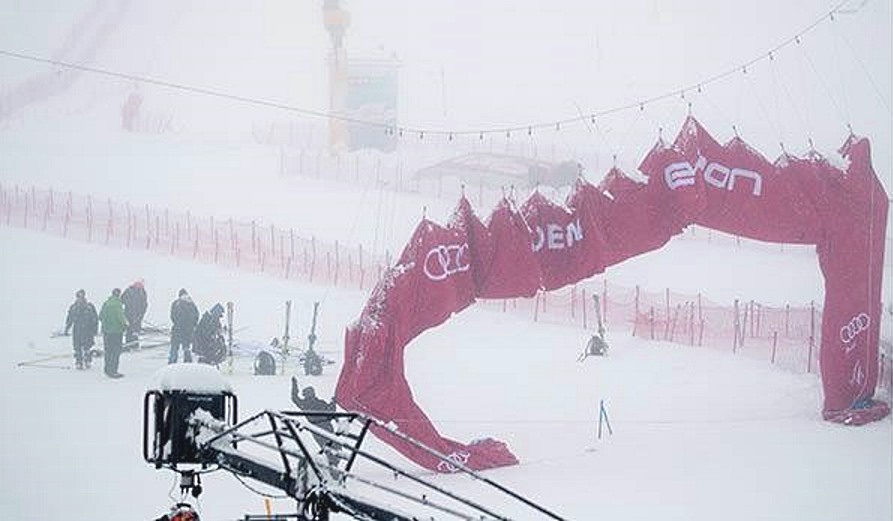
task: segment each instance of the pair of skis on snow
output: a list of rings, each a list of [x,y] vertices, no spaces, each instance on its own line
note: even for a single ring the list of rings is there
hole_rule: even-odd
[[[312,375],[316,376],[321,374],[323,365],[327,365],[335,362],[318,354],[314,349],[318,337],[316,333],[319,308],[319,302],[314,302],[312,322],[310,331],[308,335],[308,342],[307,347],[304,351],[299,353],[298,361],[303,367],[305,375]],[[284,374],[288,359],[291,353],[289,344],[292,301],[288,300],[285,304],[285,324],[284,333],[278,345],[279,349],[280,361],[279,370],[280,374]]]
[[[52,369],[71,370],[76,369],[71,365],[57,365],[52,362],[74,357],[73,351],[49,355],[33,359],[24,361],[17,363],[17,367],[32,367],[48,369]],[[170,338],[156,338],[152,339],[151,336],[127,342],[122,344],[122,352],[147,350],[170,345]],[[102,347],[91,347],[89,350],[89,355],[93,361],[102,357],[104,353]],[[162,329],[151,325],[150,327],[144,328],[143,332],[158,335],[170,335]],[[51,333],[49,338],[54,339],[70,337],[72,335],[66,335],[63,331],[59,330]]]

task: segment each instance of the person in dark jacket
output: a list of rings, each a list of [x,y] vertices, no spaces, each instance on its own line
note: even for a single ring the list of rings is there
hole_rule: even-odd
[[[125,341],[128,349],[135,349],[139,346],[138,342],[139,334],[142,330],[142,322],[147,310],[147,294],[142,280],[138,280],[124,290],[120,297],[124,307],[124,312],[129,324],[126,333]]]
[[[171,335],[171,344],[168,363],[172,364],[178,361],[179,350],[182,349],[184,362],[192,362],[191,348],[195,331],[199,318],[199,313],[196,306],[185,289],[179,289],[178,298],[171,303],[170,316],[172,322]]]
[[[195,330],[193,350],[198,357],[198,362],[217,366],[223,361],[226,354],[226,347],[223,335],[223,328],[221,322],[224,313],[224,309],[221,304],[217,303],[208,311],[203,314]]]
[[[299,386],[296,378],[292,376],[291,383],[291,401],[303,412],[321,413],[330,412],[334,413],[336,410],[336,404],[334,396],[329,402],[327,402],[317,397],[315,390],[312,386],[305,387],[299,394]],[[332,426],[333,416],[322,414],[309,416],[306,418],[310,423],[319,428],[334,434],[334,430]],[[319,434],[311,432],[314,438],[322,449],[330,445],[330,440]],[[326,456],[331,466],[336,466],[340,459],[329,451],[327,451]]]
[[[104,303],[99,314],[99,319],[102,324],[101,330],[103,335],[104,349],[104,373],[111,378],[119,378],[123,376],[118,370],[119,359],[122,349],[122,336],[127,329],[128,323],[120,296],[122,291],[118,288],[114,288],[108,299]]]
[[[91,350],[98,327],[98,315],[93,304],[87,301],[84,290],[80,289],[75,293],[76,301],[69,307],[66,319],[65,336],[71,332],[76,368],[80,370],[90,367],[92,361]]]

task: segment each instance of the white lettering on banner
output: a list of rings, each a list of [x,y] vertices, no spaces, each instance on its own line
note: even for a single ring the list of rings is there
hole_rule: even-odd
[[[466,465],[470,457],[470,453],[461,451],[455,451],[445,457],[447,461],[440,461],[437,467],[440,472],[450,473],[454,473],[460,470],[459,465],[464,466]]]
[[[545,233],[542,227],[538,226],[534,229],[536,234],[532,247],[534,252],[540,251],[544,246],[549,250],[560,250],[573,247],[576,242],[580,242],[584,239],[582,228],[578,219],[563,227],[559,224],[551,223],[546,225]]]
[[[849,383],[854,386],[861,386],[865,379],[865,375],[861,360],[857,360],[853,368],[853,372]]]
[[[468,244],[464,243],[460,245],[439,245],[431,249],[426,256],[423,267],[424,272],[429,279],[436,281],[444,280],[454,274],[464,272],[470,270],[470,265],[466,256],[468,248]]]
[[[703,169],[706,160],[699,156],[698,160],[694,168],[687,162],[681,162],[673,163],[665,168],[664,178],[669,188],[674,190],[679,187],[694,185],[696,180],[696,171]]]
[[[699,156],[694,166],[687,162],[672,163],[665,168],[664,176],[667,186],[672,190],[682,187],[694,185],[698,172],[703,172],[704,179],[707,184],[719,189],[734,190],[736,179],[745,178],[752,180],[753,184],[752,195],[760,196],[762,192],[762,176],[756,172],[739,168],[730,168],[714,161],[708,164],[704,156]]]
[[[840,339],[845,344],[849,344],[862,332],[867,330],[870,324],[870,317],[866,313],[862,312],[853,317],[847,324],[840,328]],[[847,345],[846,350],[847,353],[855,347],[855,345],[851,346]]]

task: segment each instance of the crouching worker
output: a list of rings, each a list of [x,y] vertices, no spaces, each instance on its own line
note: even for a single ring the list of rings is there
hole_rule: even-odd
[[[224,314],[224,309],[222,305],[217,303],[208,311],[203,314],[195,330],[193,351],[198,357],[198,362],[210,365],[219,365],[224,359],[226,355],[226,346],[223,335],[223,327],[221,321]]]

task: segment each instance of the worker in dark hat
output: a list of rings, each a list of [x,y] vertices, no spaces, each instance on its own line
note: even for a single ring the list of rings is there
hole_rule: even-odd
[[[221,321],[224,314],[224,308],[219,302],[209,310],[204,313],[199,321],[195,331],[193,351],[198,357],[198,362],[217,366],[224,360],[226,353],[226,347],[223,335],[223,327]]]
[[[335,413],[337,405],[334,396],[328,403],[317,396],[315,390],[312,386],[308,386],[299,391],[300,388],[296,377],[292,377],[291,382],[291,400],[301,411],[311,413]],[[314,414],[306,417],[310,423],[319,428],[334,434],[334,430],[332,424],[333,416],[328,414]],[[314,432],[311,432],[314,438],[322,449],[330,445],[330,441],[324,436]],[[326,451],[327,458],[331,466],[337,466],[339,459],[330,451]]]
[[[76,300],[68,309],[64,334],[68,335],[71,331],[76,369],[82,370],[90,367],[92,359],[91,350],[98,327],[98,316],[94,305],[86,299],[85,290],[81,289],[75,293]]]
[[[199,311],[185,288],[178,291],[178,298],[171,303],[170,316],[172,322],[171,335],[171,342],[168,363],[172,364],[178,362],[179,350],[183,350],[183,361],[188,363],[192,361],[191,349],[196,326],[199,320]]]

